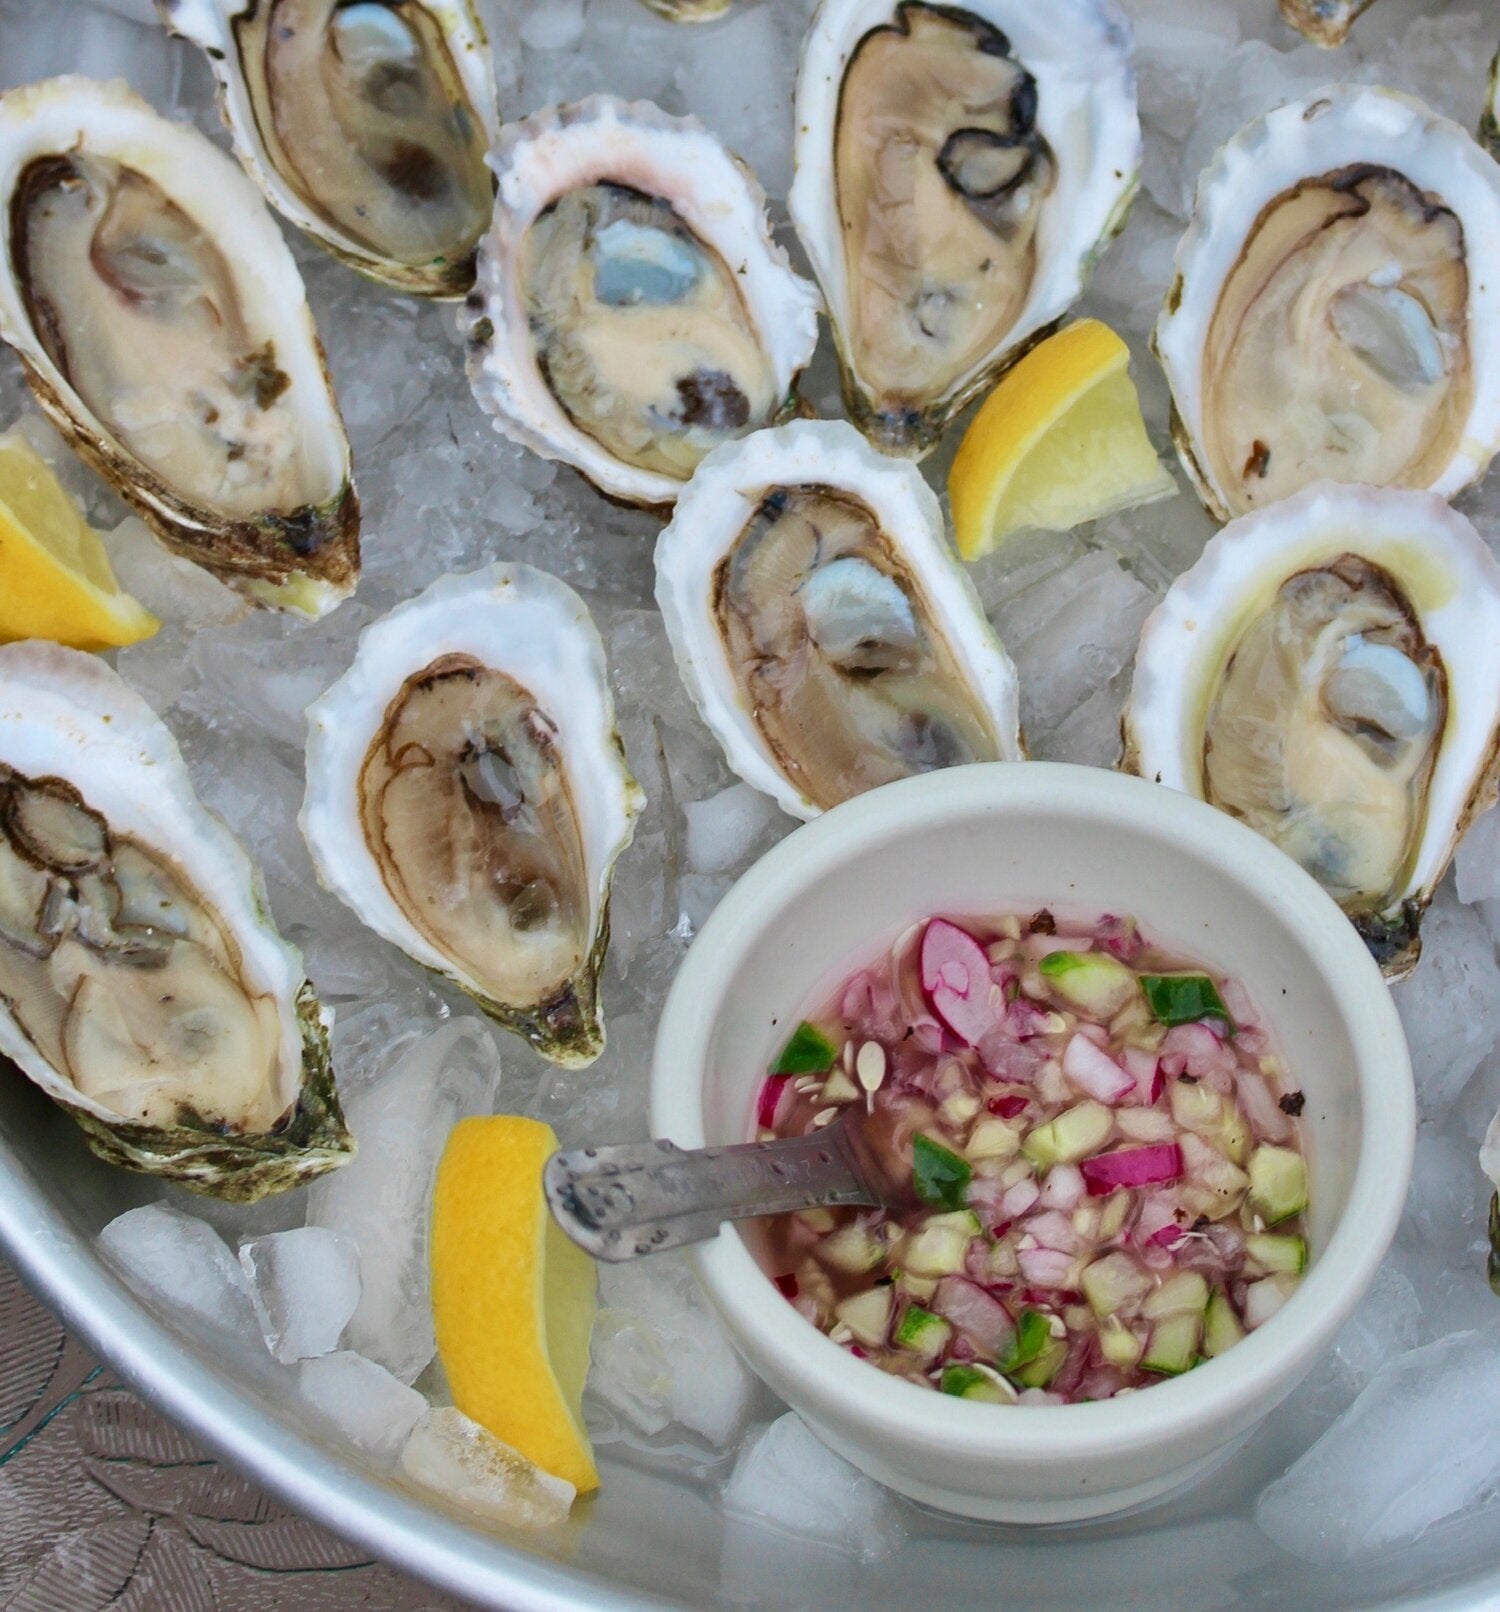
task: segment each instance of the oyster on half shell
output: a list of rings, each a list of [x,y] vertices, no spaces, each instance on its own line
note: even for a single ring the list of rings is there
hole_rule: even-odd
[[[1284,20],[1319,45],[1333,47],[1343,44],[1357,18],[1373,4],[1375,0],[1280,0],[1280,11]]]
[[[472,283],[477,242],[490,220],[494,186],[484,158],[498,128],[493,72],[483,29],[468,0],[157,0],[167,27],[205,50],[219,87],[219,104],[242,164],[277,210],[351,267],[397,289],[438,297],[461,297]]]
[[[300,956],[274,931],[258,875],[224,825],[198,802],[174,739],[145,704],[102,660],[53,645],[34,642],[0,647],[0,1051],[79,1123],[92,1150],[110,1163],[161,1176],[205,1195],[246,1202],[295,1186],[340,1165],[353,1151],[334,1088],[329,1046],[330,1021],[303,975]]]
[[[1113,0],[974,0],[966,7],[907,0],[822,0],[804,48],[796,95],[795,178],[788,207],[828,303],[838,344],[849,416],[884,450],[918,456],[932,448],[950,419],[1056,323],[1081,294],[1100,255],[1123,224],[1136,188],[1142,152],[1129,21]]]
[[[1326,88],[1251,123],[1226,145],[1200,181],[1195,216],[1177,252],[1177,275],[1154,336],[1171,387],[1177,448],[1205,503],[1221,520],[1266,506],[1319,480],[1426,488],[1450,498],[1483,474],[1500,442],[1500,279],[1488,271],[1489,242],[1500,238],[1500,169],[1462,129],[1408,97],[1383,89],[1344,85]]]
[[[0,95],[0,210],[5,235],[0,263],[0,335],[18,352],[38,402],[84,460],[120,492],[164,544],[258,602],[318,616],[351,592],[359,576],[358,505],[350,476],[350,450],[295,262],[257,192],[233,161],[190,127],[161,118],[122,84],[61,77]]]
[[[657,597],[682,679],[735,772],[804,819],[868,789],[913,774],[971,762],[1022,759],[1016,674],[946,540],[938,502],[915,466],[881,456],[844,422],[795,421],[720,449],[703,462],[683,494],[656,550]]]
[[[1324,484],[1227,525],[1171,588],[1143,631],[1123,727],[1126,768],[1205,800],[1254,827],[1299,862],[1344,907],[1387,974],[1400,978],[1416,964],[1420,919],[1469,821],[1494,799],[1500,756],[1500,568],[1470,523],[1433,494]]]
[[[505,127],[494,159],[499,188],[492,230],[481,246],[477,284],[462,313],[471,385],[500,432],[544,455],[573,465],[612,498],[641,505],[670,505],[697,464],[713,448],[782,417],[795,406],[794,383],[816,346],[818,300],[813,287],[793,273],[771,236],[763,194],[751,175],[698,121],[669,117],[650,104],[595,97]]]
[[[597,987],[608,939],[609,890],[615,860],[630,842],[644,797],[628,770],[616,728],[602,645],[583,602],[567,585],[530,566],[501,562],[467,575],[445,577],[364,630],[351,668],[308,711],[307,785],[301,825],[321,880],[371,928],[475,998],[484,1010],[555,1063],[578,1068],[595,1060],[605,1044]]]

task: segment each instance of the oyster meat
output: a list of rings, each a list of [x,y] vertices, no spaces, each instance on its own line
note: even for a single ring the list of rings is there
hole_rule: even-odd
[[[0,1050],[82,1126],[91,1149],[109,1162],[167,1178],[200,1193],[243,1202],[288,1189],[338,1166],[353,1152],[335,1091],[329,1048],[330,1020],[302,973],[300,956],[273,929],[257,874],[223,824],[198,803],[174,740],[145,704],[103,661],[53,645],[34,642],[0,647]]]
[[[1222,519],[1268,505],[1319,480],[1427,488],[1450,498],[1484,472],[1500,440],[1500,282],[1484,271],[1483,244],[1500,233],[1500,170],[1464,132],[1411,99],[1382,89],[1338,85],[1271,113],[1236,135],[1201,179],[1195,217],[1177,253],[1177,278],[1157,327],[1155,345],[1171,383],[1178,450],[1208,507]]]
[[[462,296],[472,283],[477,242],[490,220],[494,186],[484,158],[498,128],[493,71],[483,29],[468,0],[157,0],[162,17],[172,31],[204,48],[219,86],[220,105],[242,164],[278,211],[355,269],[397,289],[438,297]]]
[[[500,186],[493,227],[481,248],[478,283],[464,310],[471,384],[501,432],[546,456],[572,464],[612,498],[645,505],[670,505],[697,464],[713,448],[782,417],[794,404],[793,384],[817,344],[817,292],[793,273],[772,240],[763,195],[748,172],[695,120],[670,118],[652,106],[598,97],[505,127],[495,161]]]
[[[789,201],[792,218],[824,291],[835,327],[850,417],[886,451],[920,455],[932,447],[952,416],[1056,323],[1081,294],[1101,251],[1123,224],[1136,187],[1141,151],[1129,23],[1112,0],[1056,0],[1044,8],[1016,0],[976,0],[968,7],[890,0],[823,0],[806,44],[797,87],[796,177]]]
[[[1433,494],[1324,484],[1229,524],[1175,584],[1145,626],[1123,724],[1127,768],[1207,801],[1255,828],[1299,862],[1346,910],[1389,975],[1402,977],[1417,961],[1419,920],[1469,821],[1494,798],[1500,755],[1500,568],[1468,521]]]
[[[166,545],[261,603],[319,615],[352,591],[358,576],[358,504],[350,476],[350,452],[296,265],[259,196],[234,163],[191,127],[162,119],[121,84],[63,77],[0,95],[0,192],[7,248],[0,262],[0,334],[19,353],[38,401],[82,457],[131,503]]]
[[[378,933],[473,996],[488,1013],[554,1062],[575,1067],[591,1063],[604,1047],[597,982],[607,948],[609,891],[614,861],[630,842],[643,797],[626,766],[617,731],[601,642],[582,601],[567,585],[527,565],[499,563],[468,575],[445,577],[365,630],[351,668],[308,712],[307,788],[301,824],[322,881]]]
[[[733,0],[642,0],[643,4],[659,15],[671,21],[682,23],[696,23],[714,20],[727,12]]]
[[[948,546],[937,501],[915,466],[884,458],[843,422],[796,421],[719,449],[698,467],[656,549],[657,599],[686,686],[737,774],[804,819],[866,790],[905,776],[968,762],[1021,759],[1016,673]]]
[[[1286,22],[1319,45],[1332,47],[1344,44],[1355,21],[1375,0],[1280,0],[1281,15]]]

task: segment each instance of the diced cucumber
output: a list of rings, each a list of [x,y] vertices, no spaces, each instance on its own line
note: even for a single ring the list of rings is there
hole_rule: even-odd
[[[1063,1364],[1067,1357],[1067,1344],[1065,1339],[1053,1337],[1049,1334],[1048,1340],[1036,1357],[1010,1374],[1018,1384],[1026,1388],[1045,1388]]]
[[[851,1274],[861,1274],[875,1269],[884,1259],[884,1245],[868,1226],[853,1222],[825,1237],[814,1247],[813,1252],[824,1264]]]
[[[971,1211],[960,1211],[952,1214],[931,1217],[921,1229],[908,1236],[902,1245],[900,1262],[905,1269],[920,1277],[934,1277],[961,1272],[965,1266],[969,1241],[982,1232],[978,1217]]]
[[[1201,1135],[1206,1135],[1219,1129],[1224,1119],[1224,1103],[1219,1094],[1201,1083],[1176,1080],[1169,1083],[1169,1101],[1173,1118],[1178,1125]]]
[[[1107,1362],[1121,1368],[1127,1369],[1139,1363],[1145,1343],[1116,1316],[1112,1316],[1099,1328],[1098,1337],[1100,1350]]]
[[[974,1126],[964,1150],[970,1160],[1009,1158],[1019,1151],[1021,1144],[1021,1133],[1012,1125],[999,1117],[985,1117]]]
[[[1222,1154],[1237,1166],[1243,1166],[1250,1152],[1254,1136],[1237,1104],[1227,1098],[1223,1104],[1224,1110],[1222,1123],[1209,1139]]]
[[[1017,1396],[1014,1387],[995,1371],[982,1365],[950,1364],[944,1368],[940,1384],[943,1393],[969,1400],[992,1403],[1015,1403]]]
[[[1307,1203],[1307,1175],[1305,1161],[1298,1152],[1264,1143],[1251,1156],[1249,1163],[1249,1197],[1252,1208],[1261,1215],[1267,1224],[1274,1225],[1304,1210]]]
[[[1054,1338],[1047,1315],[1033,1309],[1023,1309],[1019,1316],[1009,1350],[999,1361],[999,1369],[1007,1375],[1013,1375],[1020,1369],[1036,1359]]]
[[[1110,1241],[1119,1235],[1129,1214],[1132,1202],[1132,1193],[1125,1189],[1117,1189],[1104,1200],[1101,1210],[1098,1234],[1101,1241]]]
[[[774,1075],[794,1075],[825,1072],[831,1068],[837,1056],[838,1048],[816,1025],[803,1021],[786,1044],[772,1070]]]
[[[907,1271],[899,1277],[899,1284],[902,1295],[911,1300],[924,1304],[933,1297],[939,1284],[939,1278],[919,1276]]]
[[[1140,1310],[1147,1319],[1156,1320],[1176,1314],[1189,1312],[1201,1315],[1208,1303],[1209,1291],[1205,1278],[1197,1272],[1187,1271],[1172,1276],[1146,1298]]]
[[[888,1335],[894,1299],[893,1289],[889,1285],[875,1287],[846,1299],[835,1308],[835,1318],[848,1328],[855,1340],[866,1347],[873,1348],[883,1346]]]
[[[968,1091],[958,1091],[944,1101],[939,1108],[939,1116],[944,1123],[954,1129],[960,1129],[975,1117],[982,1106],[981,1100],[975,1093]]]
[[[1195,1364],[1203,1334],[1204,1318],[1201,1310],[1190,1312],[1185,1311],[1165,1316],[1153,1326],[1149,1342],[1141,1361],[1143,1369],[1165,1375],[1183,1374]]]
[[[1247,1274],[1266,1275],[1281,1273],[1300,1275],[1306,1267],[1307,1248],[1305,1239],[1299,1235],[1262,1233],[1246,1237]]]
[[[913,1174],[915,1190],[920,1200],[929,1206],[958,1211],[964,1206],[973,1170],[966,1161],[927,1135],[919,1132],[913,1142]]]
[[[797,1212],[796,1218],[809,1229],[821,1235],[832,1231],[837,1226],[837,1218],[829,1208],[819,1206]]]
[[[1264,1324],[1277,1312],[1296,1289],[1300,1278],[1287,1273],[1278,1273],[1251,1284],[1246,1290],[1244,1306],[1244,1320],[1248,1329],[1253,1330]]]
[[[1063,950],[1050,953],[1038,965],[1040,973],[1057,995],[1073,1007],[1100,1021],[1112,1019],[1138,992],[1137,977],[1131,969],[1105,952],[1075,952]]]
[[[895,1345],[927,1359],[936,1359],[943,1351],[952,1335],[952,1329],[949,1323],[917,1304],[910,1304],[896,1327],[894,1338]]]
[[[1093,1262],[1082,1273],[1080,1285],[1095,1315],[1102,1319],[1134,1306],[1152,1287],[1152,1278],[1124,1251],[1114,1251]]]
[[[820,1097],[821,1103],[848,1103],[860,1098],[863,1094],[842,1067],[836,1067],[822,1086]]]
[[[1053,1120],[1032,1130],[1023,1142],[1023,1151],[1036,1165],[1046,1168],[1058,1163],[1074,1163],[1098,1151],[1111,1134],[1114,1123],[1110,1110],[1099,1102],[1085,1101],[1065,1110]]]
[[[1140,985],[1157,1020],[1168,1026],[1194,1022],[1208,1018],[1217,1018],[1232,1028],[1232,1023],[1214,982],[1206,975],[1189,973],[1157,976],[1146,975],[1140,976]]]
[[[1230,1299],[1222,1289],[1216,1288],[1210,1297],[1204,1316],[1203,1353],[1210,1358],[1220,1355],[1245,1336],[1245,1331]]]

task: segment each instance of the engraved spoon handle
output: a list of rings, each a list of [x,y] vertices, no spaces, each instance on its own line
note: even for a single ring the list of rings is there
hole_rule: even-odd
[[[596,1259],[615,1262],[714,1237],[725,1221],[828,1205],[880,1204],[881,1197],[862,1176],[840,1123],[806,1136],[690,1151],[666,1141],[565,1150],[551,1156],[543,1172],[544,1191],[552,1214],[566,1235]]]

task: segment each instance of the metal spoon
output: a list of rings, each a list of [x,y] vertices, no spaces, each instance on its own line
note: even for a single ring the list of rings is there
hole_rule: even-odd
[[[893,1180],[881,1167],[878,1153],[864,1142],[864,1107],[853,1104],[832,1123],[805,1136],[688,1151],[666,1140],[560,1151],[549,1159],[543,1171],[544,1191],[554,1218],[567,1236],[596,1259],[619,1262],[715,1236],[726,1221],[835,1205],[865,1205],[898,1211],[907,1205],[911,1185]]]

